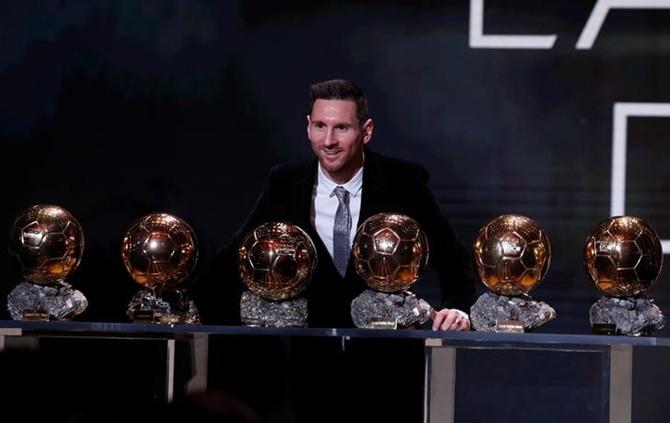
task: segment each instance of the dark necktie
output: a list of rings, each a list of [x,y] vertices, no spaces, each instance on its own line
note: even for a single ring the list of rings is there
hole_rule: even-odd
[[[345,275],[350,253],[350,233],[352,222],[349,206],[349,192],[344,188],[339,186],[334,189],[333,193],[337,196],[339,203],[335,216],[333,232],[333,260],[337,270],[343,278]]]

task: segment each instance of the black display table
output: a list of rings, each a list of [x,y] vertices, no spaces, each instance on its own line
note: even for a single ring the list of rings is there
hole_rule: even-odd
[[[118,357],[117,369],[90,380],[103,384],[127,366],[130,373],[129,389],[136,388],[139,396],[144,392],[157,402],[170,403],[177,396],[207,391],[209,379],[220,377],[221,367],[209,368],[212,360],[250,340],[300,339],[304,342],[328,339],[339,345],[346,353],[348,344],[355,342],[362,343],[373,349],[383,344],[379,357],[392,349],[395,343],[420,344],[423,351],[421,366],[425,369],[424,386],[417,386],[423,397],[423,421],[431,423],[461,421],[531,421],[541,417],[545,421],[563,421],[567,418],[600,422],[665,421],[667,405],[663,395],[666,378],[670,374],[669,355],[670,339],[533,333],[513,334],[469,332],[463,333],[436,332],[428,330],[380,330],[293,328],[257,328],[198,325],[163,325],[95,322],[31,322],[1,321],[0,329],[0,359],[9,351],[37,351],[46,348],[72,357],[96,340],[104,342],[98,365],[71,370],[74,379],[79,372],[94,372],[108,368],[105,362]],[[115,353],[109,346],[119,342],[129,348],[143,343],[146,352]],[[188,368],[184,375],[179,374],[179,364],[185,362]],[[45,387],[49,382],[35,381],[36,390]],[[148,364],[132,365],[135,360],[142,362],[143,353]],[[390,388],[389,404],[395,399]],[[144,382],[148,389],[139,388]]]

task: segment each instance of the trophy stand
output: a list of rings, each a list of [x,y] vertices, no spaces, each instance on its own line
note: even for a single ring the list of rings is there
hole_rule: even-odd
[[[665,316],[652,299],[642,295],[637,297],[613,297],[603,296],[591,306],[589,314],[592,331],[597,334],[637,336],[646,336],[665,327]]]
[[[515,296],[508,296],[488,291],[480,296],[470,310],[470,317],[472,325],[475,330],[487,332],[524,332],[540,326],[557,317],[554,309],[544,302],[534,300],[527,294]]]
[[[238,261],[240,278],[248,289],[242,292],[240,299],[240,318],[242,325],[253,327],[305,327],[308,323],[308,300],[301,295],[310,282],[317,265],[316,249],[308,234],[298,226],[282,222],[266,222],[256,227],[245,236],[238,249]]]
[[[126,313],[130,320],[136,323],[178,324],[200,324],[200,316],[194,302],[184,294],[182,287],[194,269],[198,258],[197,242],[195,232],[186,222],[175,216],[164,213],[152,213],[135,221],[125,233],[121,248],[121,256],[126,269],[133,280],[143,287],[130,300]]]
[[[190,299],[180,289],[167,290],[163,290],[159,288],[151,288],[138,291],[133,297],[128,305],[127,314],[131,321],[135,323],[155,323],[196,324],[200,324],[200,316],[194,302]]]
[[[408,328],[422,325],[430,319],[434,310],[429,303],[407,290],[394,293],[387,293],[371,289],[367,289],[351,302],[351,314],[354,325],[359,328],[372,329],[389,329]]]
[[[23,281],[10,292],[7,298],[7,307],[12,319],[17,320],[36,320],[41,321],[70,319],[86,310],[88,302],[84,294],[63,281],[49,285],[44,285]]]
[[[240,315],[242,325],[250,327],[307,327],[308,315],[307,300],[302,297],[295,297],[287,300],[277,301],[262,298],[250,290],[247,290],[242,293],[240,303]]]
[[[357,328],[372,329],[399,329],[420,326],[432,318],[434,310],[429,303],[413,294],[409,288],[419,280],[427,265],[429,257],[429,245],[427,236],[419,224],[409,216],[395,213],[379,213],[372,216],[360,225],[353,243],[352,252],[356,273],[370,287],[352,300],[350,310],[353,323]]]
[[[9,244],[9,251],[16,259],[23,280],[7,296],[7,308],[12,319],[17,320],[64,320],[72,318],[86,310],[88,302],[85,296],[65,281],[68,276],[80,263],[84,249],[84,235],[81,226],[71,214],[61,207],[50,205],[36,205],[24,211],[17,217],[10,231]]]
[[[548,271],[551,255],[550,242],[544,230],[533,220],[525,216],[509,214],[500,216],[490,221],[480,229],[473,243],[474,262],[480,279],[488,290],[480,296],[470,310],[470,318],[472,326],[475,330],[489,332],[524,332],[540,326],[556,317],[556,311],[546,303],[533,300],[529,292],[542,282]]]
[[[662,312],[646,294],[660,273],[663,262],[663,250],[658,235],[651,226],[639,218],[631,216],[617,216],[603,220],[587,236],[584,249],[584,261],[588,272],[597,289],[604,295],[591,306],[589,316],[592,331],[597,334],[639,336],[648,335],[663,328],[665,324],[665,318]]]

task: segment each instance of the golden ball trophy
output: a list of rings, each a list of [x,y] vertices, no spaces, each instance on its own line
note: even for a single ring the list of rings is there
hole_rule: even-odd
[[[242,293],[240,305],[241,321],[244,326],[277,327],[302,327],[308,324],[307,300],[300,295],[309,284],[317,264],[317,256],[315,247],[309,235],[298,226],[280,222],[268,222],[257,227],[246,235],[238,250],[239,268],[241,279],[249,289]]]
[[[84,249],[84,236],[81,226],[69,212],[57,206],[49,205],[36,205],[19,214],[12,225],[9,238],[9,251],[17,260],[24,281],[15,287],[8,296],[8,310],[13,320],[62,320],[71,318],[83,312],[88,306],[87,298],[79,291],[74,289],[64,280],[79,265]]]
[[[392,329],[413,327],[424,323],[432,317],[433,309],[425,300],[417,298],[409,289],[421,276],[428,262],[429,256],[429,245],[426,235],[417,222],[405,215],[390,213],[380,213],[370,217],[359,227],[353,245],[353,255],[356,272],[370,287],[353,300],[351,306],[351,314],[354,325],[360,328],[385,328]]]
[[[534,220],[518,215],[502,215],[488,223],[480,229],[473,245],[475,266],[482,283],[490,290],[480,296],[471,308],[470,315],[472,325],[475,330],[489,332],[523,332],[540,326],[557,316],[555,310],[544,302],[535,301],[528,293],[540,283],[546,275],[550,264],[551,253],[549,240],[546,234]]]
[[[620,334],[634,336],[647,335],[664,327],[665,317],[659,308],[645,294],[659,275],[663,261],[663,250],[658,236],[652,227],[637,217],[627,216],[617,216],[602,221],[591,231],[586,240],[584,252],[584,259],[587,271],[596,286],[604,295],[590,307],[590,321],[593,332],[604,334]]]
[[[153,213],[145,216],[134,222],[126,232],[122,242],[121,253],[123,262],[132,279],[144,288],[138,291],[131,300],[127,309],[127,315],[133,322],[150,323],[166,323],[195,324],[200,323],[199,313],[193,301],[188,298],[182,288],[184,281],[188,278],[195,267],[198,255],[196,237],[192,228],[184,221],[177,217],[163,213]]]

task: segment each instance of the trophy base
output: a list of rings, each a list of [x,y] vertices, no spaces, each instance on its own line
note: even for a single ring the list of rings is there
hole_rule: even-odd
[[[591,306],[589,316],[593,333],[612,335],[645,336],[649,335],[665,326],[665,317],[659,308],[654,304],[653,300],[643,296],[615,298],[603,296]],[[608,332],[604,332],[604,328],[608,328]]]
[[[493,332],[525,332],[540,326],[556,317],[556,311],[544,302],[532,300],[529,295],[517,296],[511,296],[499,295],[492,292],[486,292],[480,296],[470,310],[470,318],[472,326],[476,331]],[[512,321],[516,323],[503,323]]]
[[[130,302],[127,310],[127,314],[130,320],[134,323],[177,324],[200,324],[200,316],[194,302],[191,300],[179,290],[163,291],[156,291],[147,289],[138,291],[133,297]]]
[[[88,302],[85,296],[79,291],[71,288],[69,284],[62,282],[51,285],[40,285],[25,281],[17,285],[9,294],[7,298],[7,308],[12,320],[31,320],[35,321],[66,320],[73,318],[87,309]]]
[[[396,293],[386,293],[367,289],[351,302],[351,314],[354,325],[359,328],[370,329],[389,329],[406,328],[418,326],[430,320],[433,309],[425,300],[417,298],[415,294],[408,291],[404,291]]]
[[[280,301],[273,301],[264,299],[252,292],[247,290],[242,293],[240,304],[240,316],[242,325],[250,327],[303,327],[307,326],[308,312],[306,298],[296,298]]]

